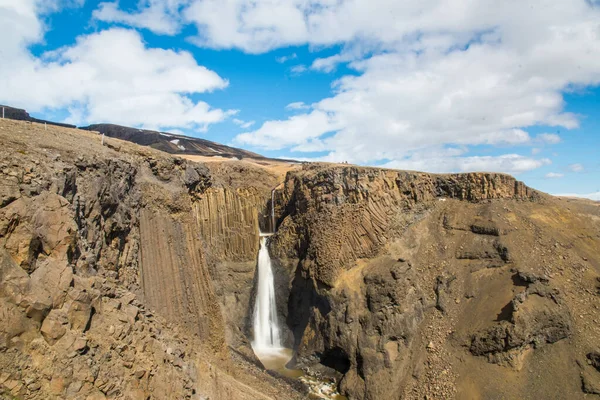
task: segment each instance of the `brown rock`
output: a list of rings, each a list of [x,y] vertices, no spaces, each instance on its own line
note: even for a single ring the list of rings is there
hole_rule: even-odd
[[[76,339],[73,345],[73,350],[81,354],[82,353],[86,351],[88,347],[88,343],[87,339],[81,337]]]
[[[68,318],[71,325],[71,329],[81,331],[85,330],[90,321],[91,315],[91,297],[87,292],[74,289],[71,289],[68,294],[70,301],[67,307]]]
[[[67,315],[63,311],[59,310],[52,310],[44,320],[40,330],[43,336],[50,345],[55,344],[59,339],[63,337],[66,332],[68,321]]]
[[[585,368],[581,375],[582,384],[582,388],[583,392],[590,394],[600,395],[600,381],[597,372],[588,368]]]
[[[50,393],[56,396],[58,396],[62,395],[65,390],[66,385],[67,383],[66,381],[63,377],[57,376],[51,378],[49,389]]]
[[[128,321],[133,324],[137,319],[139,312],[139,308],[133,305],[129,304],[125,306],[122,309],[128,318]]]

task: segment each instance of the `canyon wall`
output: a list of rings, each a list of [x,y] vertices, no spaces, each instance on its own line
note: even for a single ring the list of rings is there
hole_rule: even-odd
[[[169,398],[253,399],[278,397],[281,392],[297,397],[295,390],[267,375],[243,357],[230,353],[226,339],[226,325],[208,265],[226,253],[237,260],[251,261],[256,243],[252,235],[241,241],[231,234],[224,239],[222,248],[204,240],[205,233],[221,223],[221,202],[211,200],[220,183],[205,166],[179,159],[157,151],[112,139],[106,139],[103,146],[98,135],[75,130],[4,120],[0,124],[0,170],[2,182],[0,193],[0,314],[0,394],[21,398],[126,398],[130,399]],[[257,226],[257,210],[240,216],[242,237]],[[229,233],[238,228],[231,218],[227,223]]]
[[[599,394],[600,292],[600,206],[557,199],[531,189],[508,175],[487,173],[441,175],[317,163],[288,166],[283,185],[281,171],[256,163],[232,161],[197,163],[112,138],[104,140],[90,132],[4,120],[0,122],[0,242],[0,396],[29,398],[152,398],[231,399],[304,398],[303,388],[260,370],[250,347],[258,232],[272,230],[270,219],[272,188],[278,232],[270,239],[279,314],[284,322],[284,342],[294,349],[293,365],[338,382],[340,391],[351,399],[518,398],[582,398],[588,394]]]
[[[529,397],[534,393],[536,397],[582,397],[579,375],[583,373],[575,361],[562,369],[542,372],[535,366],[541,359],[558,361],[566,355],[584,365],[586,352],[576,349],[575,341],[591,352],[589,337],[575,334],[588,323],[572,319],[579,302],[569,301],[566,295],[574,281],[557,275],[551,280],[546,274],[561,272],[574,260],[595,260],[587,267],[593,276],[577,279],[577,287],[588,288],[600,273],[598,258],[589,248],[591,243],[600,244],[599,224],[591,225],[593,231],[557,260],[561,247],[553,241],[574,243],[562,231],[562,223],[577,233],[578,226],[586,226],[585,218],[570,212],[553,199],[506,175],[485,173],[437,175],[359,167],[312,164],[288,173],[284,187],[276,192],[278,231],[272,241],[271,252],[292,274],[287,322],[294,335],[295,365],[315,369],[339,379],[341,392],[356,399]],[[517,370],[521,370],[520,383],[506,384]]]
[[[278,185],[279,177],[267,169],[247,164],[228,161],[209,164],[213,184],[193,206],[197,221],[197,230],[202,240],[210,273],[221,305],[222,313],[225,319],[227,341],[231,346],[249,356],[254,357],[249,344],[253,336],[252,323],[257,255],[259,246],[259,231],[268,232],[272,231],[270,202],[272,189]],[[289,281],[286,270],[281,270],[277,278],[282,281],[277,292],[278,302],[282,319],[285,319]]]
[[[279,228],[276,250],[279,257],[297,257],[301,253],[304,262],[311,263],[311,276],[324,285],[333,286],[339,274],[357,259],[374,256],[389,239],[398,234],[435,200],[455,199],[463,201],[479,201],[495,199],[533,200],[541,198],[540,194],[508,175],[483,173],[475,174],[436,175],[421,173],[368,168],[309,164],[299,171],[289,172],[283,190],[277,193]]]

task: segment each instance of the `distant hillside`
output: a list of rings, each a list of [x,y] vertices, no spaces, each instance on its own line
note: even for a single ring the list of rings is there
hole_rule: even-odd
[[[268,158],[256,153],[224,145],[203,139],[190,137],[168,133],[134,128],[111,124],[96,124],[85,127],[80,127],[80,129],[99,132],[107,136],[132,142],[140,145],[147,146],[172,154],[212,157],[236,158],[240,159],[247,158],[269,160]],[[30,116],[26,110],[4,105],[0,105],[0,117],[2,117],[2,107],[4,110],[4,118],[16,120],[40,123],[75,129],[77,126],[39,119]],[[280,160],[283,161],[294,161],[292,160]]]
[[[26,110],[12,107],[4,105],[0,105],[0,116],[2,116],[2,109],[4,109],[4,118],[16,120],[26,121],[40,123],[46,123],[52,125],[70,128],[77,128],[73,125],[72,125],[43,120],[31,117]]]
[[[96,124],[85,127],[79,129],[101,132],[107,136],[132,142],[141,145],[147,146],[173,154],[182,154],[208,156],[218,156],[230,158],[254,158],[261,159],[266,158],[259,154],[236,148],[231,147],[207,140],[168,133],[127,127],[111,124]]]

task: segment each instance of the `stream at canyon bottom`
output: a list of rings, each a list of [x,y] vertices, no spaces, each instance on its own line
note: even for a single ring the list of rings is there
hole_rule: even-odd
[[[255,353],[260,360],[264,367],[268,370],[274,371],[289,378],[297,379],[304,383],[309,389],[309,398],[314,399],[343,400],[347,400],[347,398],[338,392],[336,386],[336,382],[332,381],[328,381],[309,375],[300,369],[292,369],[285,367],[291,359],[293,355],[293,350],[286,348],[280,348],[265,352],[257,352],[255,349]]]

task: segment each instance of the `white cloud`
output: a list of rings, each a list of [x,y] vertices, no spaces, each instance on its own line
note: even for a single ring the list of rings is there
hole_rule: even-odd
[[[141,0],[136,12],[126,14],[113,3],[104,3],[96,12],[96,18],[150,29],[158,33],[180,32],[184,24],[194,24],[199,31],[191,40],[199,46],[221,49],[235,48],[252,54],[295,45],[308,45],[312,50],[339,44],[340,53],[314,60],[310,66],[296,65],[291,70],[294,75],[310,69],[327,72],[346,62],[354,72],[337,80],[332,87],[332,95],[313,104],[303,112],[284,120],[268,121],[252,132],[244,132],[235,139],[239,143],[270,149],[287,149],[298,152],[324,151],[332,159],[374,164],[390,162],[406,165],[442,166],[448,168],[497,167],[507,171],[520,171],[546,164],[544,159],[507,154],[499,156],[434,155],[434,150],[451,146],[540,146],[559,143],[560,137],[554,134],[529,135],[527,129],[536,125],[572,129],[578,127],[578,116],[565,111],[564,90],[600,84],[600,9],[587,0],[561,0],[492,2],[483,0],[405,0]],[[6,62],[14,66],[31,65],[35,73],[23,74],[24,79],[43,73],[59,82],[73,75],[85,92],[98,66],[86,60],[71,59],[68,52],[61,50],[54,59],[39,61],[21,49],[40,40],[43,29],[34,15],[33,22],[21,13],[27,32],[21,35],[18,23],[0,25],[1,37],[9,37],[19,56]],[[233,113],[219,110],[208,119],[211,109],[204,103],[192,103],[180,87],[164,80],[163,70],[145,71],[151,81],[162,87],[147,104],[171,104],[185,120],[217,120]],[[42,105],[68,103],[74,113],[89,117],[103,100],[94,90],[91,97],[69,93],[63,98],[54,98],[43,80],[41,94],[52,99]],[[122,62],[113,67],[103,56],[102,68],[106,69],[130,90],[132,76]],[[153,49],[142,47],[142,55],[155,63]],[[31,91],[11,89],[12,95],[28,97]],[[201,69],[192,58],[189,70]],[[165,111],[152,106],[150,112]],[[34,4],[32,0],[23,0],[22,4]],[[0,70],[16,71],[2,65]]]
[[[71,114],[65,121],[76,124],[92,122],[109,122],[153,128],[185,127],[203,130],[209,125],[223,120],[236,112],[212,108],[203,101],[192,101],[188,96],[194,93],[203,93],[225,88],[229,83],[214,72],[198,64],[190,53],[146,47],[140,35],[136,31],[116,28],[78,37],[75,44],[35,57],[27,49],[28,45],[42,41],[45,29],[40,20],[41,7],[35,1],[26,0],[22,2],[0,3],[0,35],[5,39],[0,42],[0,53],[3,61],[0,65],[0,102],[23,107],[34,112],[49,109],[67,109]]]
[[[138,12],[130,13],[120,10],[118,2],[108,2],[100,3],[97,9],[93,13],[93,18],[107,22],[116,23],[120,23],[139,28],[145,28],[159,34],[163,34],[172,35],[179,32],[181,25],[180,9],[190,1],[186,0],[141,0],[138,4]]]
[[[569,169],[573,172],[583,172],[585,168],[584,167],[583,165],[579,163],[577,163],[569,165]]]
[[[306,110],[310,108],[311,107],[307,105],[303,102],[294,102],[289,104],[285,107],[285,108],[289,110]]]
[[[294,74],[298,75],[303,73],[307,71],[308,68],[304,65],[300,64],[301,65],[296,65],[291,68],[290,71]]]
[[[232,122],[244,129],[247,129],[251,127],[251,126],[255,124],[255,121],[246,121],[242,120],[235,118],[237,119],[233,119]]]
[[[271,150],[278,150],[303,143],[311,139],[317,138],[323,134],[339,128],[339,127],[329,114],[320,111],[316,111],[308,115],[294,116],[287,120],[279,121],[269,121],[263,124],[261,128],[250,133],[242,133],[235,138],[234,142],[241,145],[247,145],[260,147]]]
[[[565,197],[569,197],[584,198],[596,201],[600,201],[600,192],[594,192],[596,193],[582,194],[556,194],[555,196]]]
[[[561,0],[549,0],[543,7],[521,2],[500,3],[466,0],[459,7],[456,2],[430,1],[399,2],[378,0],[357,2],[326,1],[294,4],[306,14],[304,29],[297,28],[295,35],[274,37],[278,29],[267,29],[269,19],[249,17],[260,11],[260,1],[248,11],[234,11],[242,22],[236,25],[236,35],[226,44],[208,28],[206,45],[239,47],[247,51],[260,51],[299,40],[314,46],[336,43],[360,43],[357,51],[350,45],[339,54],[313,63],[312,69],[330,70],[340,62],[348,62],[357,74],[342,77],[333,84],[333,95],[313,104],[313,109],[285,120],[268,121],[256,130],[238,137],[238,142],[265,148],[286,148],[299,152],[321,151],[331,154],[331,159],[370,164],[394,160],[403,165],[441,165],[457,169],[456,165],[446,159],[415,163],[410,157],[416,152],[427,154],[427,149],[449,145],[520,146],[556,144],[561,140],[558,135],[544,133],[531,138],[526,129],[535,126],[547,126],[571,129],[578,127],[578,116],[564,111],[563,91],[573,86],[600,84],[600,10],[591,8],[582,0],[565,3]],[[453,157],[470,168],[484,161],[506,171],[517,171],[546,164],[534,159]],[[316,123],[315,117],[326,115]],[[257,24],[243,24],[251,20]]]
[[[536,136],[536,140],[541,143],[550,144],[557,144],[561,142],[561,140],[560,136],[556,134],[544,133],[543,134],[539,134]]]
[[[287,56],[283,56],[276,58],[276,61],[279,63],[284,63],[290,60],[293,60],[297,58],[297,54],[295,53],[293,53]]]
[[[419,153],[414,155],[407,159],[393,161],[384,165],[385,167],[401,169],[415,170],[431,172],[495,172],[499,171],[508,173],[517,174],[538,168],[542,166],[551,164],[551,160],[545,159],[541,160],[530,158],[515,154],[509,154],[498,156],[482,156],[460,157],[443,156]]]
[[[311,65],[311,69],[319,71],[328,72],[332,72],[337,66],[339,64],[343,62],[348,62],[354,60],[355,58],[345,54],[338,54],[324,58],[319,58],[315,59]]]
[[[545,178],[550,179],[556,179],[564,177],[564,174],[560,173],[550,172],[545,175]]]
[[[304,14],[303,6],[311,6],[303,0],[279,0],[257,1],[235,0],[194,0],[184,12],[185,19],[198,27],[199,35],[193,38],[194,42],[201,46],[216,48],[239,48],[252,53],[261,53],[288,44],[300,44],[306,41],[307,29]]]
[[[354,60],[359,60],[365,57],[370,52],[375,51],[381,47],[368,40],[365,44],[360,41],[356,41],[345,45],[340,54],[337,54],[323,58],[316,58],[313,62],[310,67],[313,70],[329,73],[335,70],[339,64],[350,62]]]
[[[600,83],[600,11],[585,0],[545,0],[543,4],[533,1],[492,2],[481,0],[408,0],[400,2],[393,0],[189,0],[182,12],[182,23],[196,25],[199,33],[191,40],[198,45],[213,48],[237,48],[249,53],[259,53],[288,46],[308,44],[312,49],[341,44],[341,53],[312,61],[310,69],[328,72],[345,62],[357,72],[335,81],[332,96],[314,104],[312,108],[287,120],[268,121],[253,132],[246,132],[237,137],[238,143],[269,149],[286,148],[299,152],[321,151],[350,157],[353,162],[378,163],[388,160],[403,160],[415,153],[445,145],[523,146],[557,144],[561,138],[554,134],[542,134],[532,138],[526,131],[531,126],[547,126],[571,129],[578,127],[578,116],[564,111],[563,91],[568,88]],[[310,67],[297,65],[290,71],[300,75]]]

